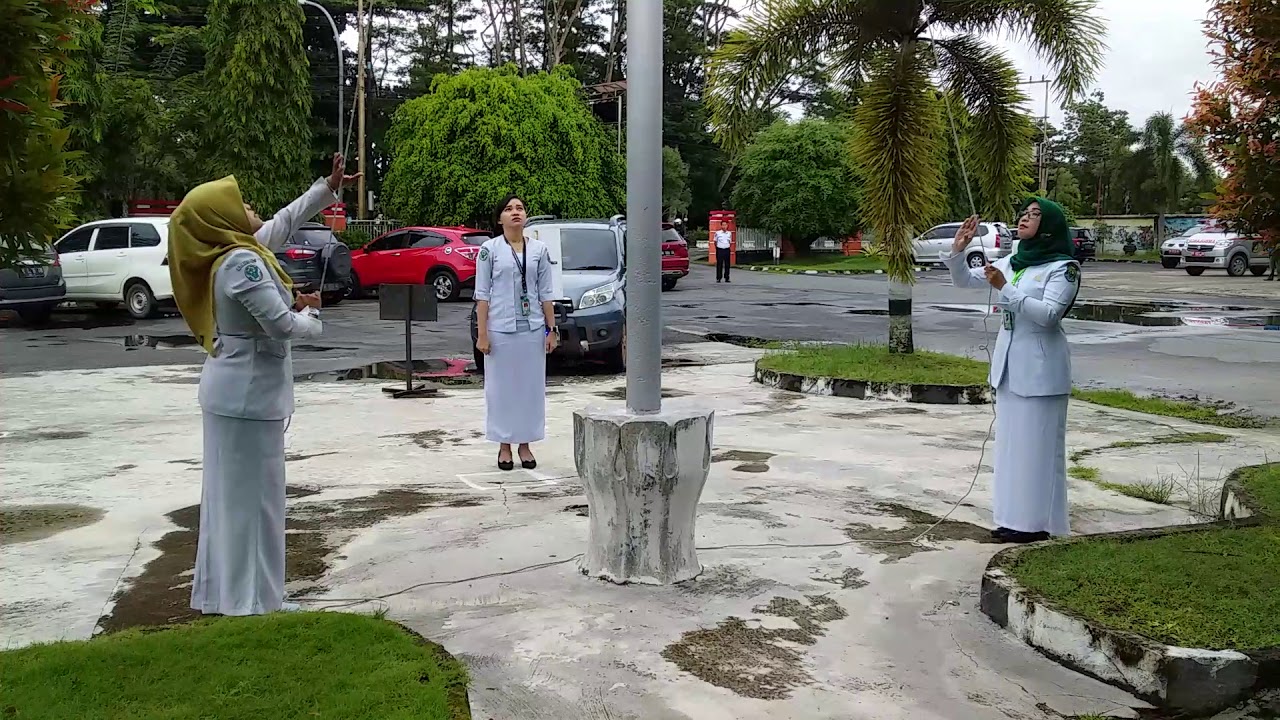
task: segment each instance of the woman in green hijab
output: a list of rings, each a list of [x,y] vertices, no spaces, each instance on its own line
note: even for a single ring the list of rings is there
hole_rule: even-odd
[[[322,330],[317,293],[293,298],[291,281],[273,255],[306,220],[338,201],[342,186],[356,177],[343,175],[343,156],[334,156],[332,175],[318,180],[303,195],[265,222],[244,202],[234,176],[208,182],[191,190],[170,218],[168,256],[175,300],[194,337],[208,353],[200,377],[199,400],[203,413],[203,471],[198,544],[190,606],[204,614],[253,615],[284,609],[285,513],[285,470],[284,433],[294,408],[290,343],[293,339],[317,336]]]
[[[1073,258],[1074,247],[1064,210],[1057,204],[1039,197],[1031,199],[1019,214],[1015,253],[981,268],[969,268],[965,262],[966,250],[978,227],[978,216],[968,218],[957,233],[951,254],[943,257],[956,286],[988,289],[1001,311],[1002,324],[992,357],[989,382],[996,391],[996,423],[993,495],[994,537],[1007,542],[1032,542],[1069,534],[1065,440],[1068,403],[1071,389],[1070,350],[1060,322],[1074,303],[1080,286],[1080,266]]]

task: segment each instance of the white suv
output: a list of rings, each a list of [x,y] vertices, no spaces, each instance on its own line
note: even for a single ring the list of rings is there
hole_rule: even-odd
[[[60,259],[67,288],[65,300],[76,302],[95,302],[104,307],[113,307],[123,302],[132,316],[141,319],[154,315],[160,302],[171,300],[173,295],[167,259],[167,217],[132,217],[92,222],[76,228],[57,241],[55,247]]]
[[[1013,234],[1005,224],[996,222],[984,222],[979,224],[975,236],[963,252],[969,267],[977,268],[994,261],[1010,253],[1014,239]],[[956,234],[963,223],[946,223],[934,227],[912,241],[914,261],[919,265],[941,263],[939,257],[942,252],[950,253]]]
[[[1189,275],[1199,276],[1207,269],[1225,269],[1229,275],[1238,277],[1250,272],[1257,277],[1267,272],[1269,261],[1268,253],[1260,240],[1219,230],[1215,231],[1198,233],[1187,238],[1182,264]]]

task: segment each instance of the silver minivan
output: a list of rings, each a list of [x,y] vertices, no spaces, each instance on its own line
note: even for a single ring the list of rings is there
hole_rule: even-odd
[[[1238,277],[1250,272],[1256,276],[1261,276],[1267,271],[1269,264],[1268,252],[1259,239],[1216,229],[1210,231],[1198,233],[1188,238],[1182,259],[1184,268],[1189,275],[1199,276],[1209,269],[1226,270],[1228,275]]]

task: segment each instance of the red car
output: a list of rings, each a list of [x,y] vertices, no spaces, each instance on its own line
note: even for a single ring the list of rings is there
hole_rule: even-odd
[[[434,287],[437,300],[441,302],[457,300],[463,288],[474,288],[476,261],[480,245],[492,237],[489,233],[473,228],[457,227],[405,227],[384,234],[351,254],[351,284],[353,297],[360,297],[384,283],[401,284],[425,283]]]
[[[688,275],[690,266],[687,244],[685,240],[675,228],[673,224],[663,222],[662,227],[662,255],[661,262],[663,290],[670,290],[674,288],[678,280]]]

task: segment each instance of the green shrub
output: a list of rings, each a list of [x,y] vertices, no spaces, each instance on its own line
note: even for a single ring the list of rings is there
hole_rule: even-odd
[[[358,229],[346,229],[335,234],[340,241],[350,249],[358,249],[369,243],[372,239],[366,231]]]

